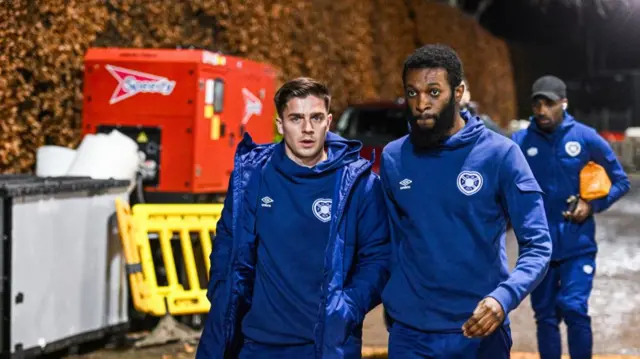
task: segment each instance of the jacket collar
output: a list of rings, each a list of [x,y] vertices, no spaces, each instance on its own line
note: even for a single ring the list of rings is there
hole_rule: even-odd
[[[254,142],[251,136],[248,132],[245,132],[241,141],[238,145],[235,154],[236,160],[236,164],[244,164],[254,165],[264,164],[272,155],[277,143],[263,144],[258,144]],[[348,165],[347,168],[360,168],[367,165],[367,164],[372,165],[375,159],[375,152],[372,152],[372,159],[370,161],[362,157]],[[327,136],[327,140],[336,140],[342,138],[330,132]]]

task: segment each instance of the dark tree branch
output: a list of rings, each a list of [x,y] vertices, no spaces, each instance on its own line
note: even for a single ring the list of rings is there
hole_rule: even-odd
[[[479,21],[483,13],[487,10],[489,6],[491,6],[494,1],[495,0],[482,0],[477,7],[473,16],[476,21]]]

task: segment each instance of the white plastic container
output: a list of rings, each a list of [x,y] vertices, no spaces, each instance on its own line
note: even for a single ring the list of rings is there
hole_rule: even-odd
[[[65,176],[70,168],[75,159],[76,151],[69,148],[58,146],[41,146],[36,153],[36,175],[42,177],[52,177]]]
[[[104,154],[100,154],[102,147],[102,152],[105,152],[108,147],[108,137],[104,134],[88,134],[83,139],[76,151],[76,157],[69,169],[68,174],[70,176],[85,176],[94,177],[97,173],[97,167],[103,166],[99,162],[104,160]]]
[[[114,172],[112,176],[115,179],[125,179],[134,180],[140,164],[140,159],[138,145],[135,141],[118,131],[114,130],[109,134],[110,142],[113,147],[112,157],[113,161],[111,170]]]
[[[136,142],[118,131],[114,130],[109,134],[98,134],[94,135],[90,134],[85,137],[77,150],[76,158],[66,175],[73,176],[87,176],[97,179],[107,179],[111,178],[116,179],[135,180],[136,174],[140,161],[138,153],[138,146]]]

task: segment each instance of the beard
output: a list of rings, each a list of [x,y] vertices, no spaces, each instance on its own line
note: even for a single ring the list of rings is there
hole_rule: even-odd
[[[449,131],[453,128],[455,119],[455,101],[452,93],[446,106],[434,117],[435,125],[429,129],[418,126],[417,121],[423,117],[420,115],[416,116],[412,114],[411,110],[407,105],[407,114],[409,118],[409,125],[410,129],[409,138],[414,148],[414,152],[424,152],[435,148],[441,145],[448,136]]]
[[[535,119],[536,124],[538,128],[542,131],[546,133],[551,133],[554,131],[561,121],[555,120],[551,117],[545,116],[536,116]]]

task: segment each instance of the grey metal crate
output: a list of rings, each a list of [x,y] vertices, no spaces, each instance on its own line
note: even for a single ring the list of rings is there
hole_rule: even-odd
[[[3,176],[0,180],[0,233],[4,239],[0,254],[2,277],[0,307],[3,317],[0,327],[0,347],[3,358],[10,355],[48,352],[73,344],[100,337],[114,328],[126,327],[128,320],[128,287],[124,269],[124,259],[115,226],[115,198],[121,198],[126,201],[128,181],[94,180],[83,178],[48,178]]]

